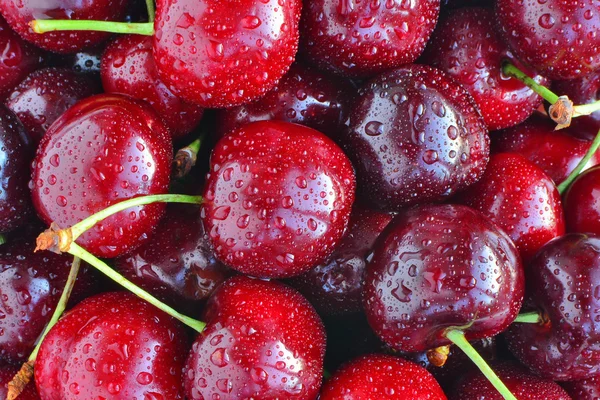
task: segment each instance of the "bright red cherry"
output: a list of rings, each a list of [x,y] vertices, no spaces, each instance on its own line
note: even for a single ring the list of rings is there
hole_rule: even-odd
[[[323,261],[340,242],[348,223],[355,192],[355,178],[350,161],[332,140],[315,130],[299,125],[276,121],[259,121],[242,127],[230,133],[218,142],[212,153],[209,172],[204,193],[203,220],[218,259],[235,270],[259,277],[288,277],[301,274]]]
[[[574,400],[595,400],[600,399],[600,376],[597,375],[588,379],[578,381],[566,382],[561,383],[564,389],[571,395]]]
[[[387,1],[321,0],[310,0],[304,6],[302,24],[302,38],[303,56],[322,69],[354,77],[369,77],[390,69],[414,62],[423,50],[436,24],[440,7],[440,0]]]
[[[8,365],[4,365],[0,367],[0,398],[5,399],[7,398],[8,390],[8,384],[13,378],[19,370],[19,366]],[[41,400],[38,394],[34,383],[32,382],[26,386],[23,392],[19,395],[18,400]]]
[[[122,292],[111,292],[86,299],[61,318],[48,334],[42,344],[34,366],[36,386],[42,400],[109,399],[115,400],[152,399],[164,399],[181,400],[182,372],[186,350],[187,335],[181,325],[161,311],[130,293]]]
[[[274,281],[265,281],[239,276],[227,280],[215,293],[208,304],[207,329],[196,339],[189,357],[184,378],[186,397],[191,400],[223,398],[242,399],[270,399],[311,400],[316,398],[321,384],[325,349],[325,334],[322,323],[311,305],[295,290]]]
[[[52,221],[64,229],[115,203],[135,196],[167,193],[172,159],[172,145],[168,131],[154,111],[148,105],[120,95],[98,95],[83,100],[71,108],[50,127],[40,143],[34,164],[32,179],[32,195],[34,204],[39,215],[49,225]],[[115,257],[130,251],[145,240],[163,213],[165,204],[152,204],[124,211],[107,218],[82,235],[76,242],[99,257]]]
[[[570,186],[564,195],[565,216],[568,232],[593,233],[600,235],[600,196],[600,166],[596,166],[580,174]]]

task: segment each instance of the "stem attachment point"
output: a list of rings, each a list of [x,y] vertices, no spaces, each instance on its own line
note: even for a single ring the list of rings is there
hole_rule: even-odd
[[[445,365],[446,361],[447,361],[450,350],[450,346],[441,346],[437,348],[428,350],[426,354],[428,359],[431,364],[437,367],[441,367]]]
[[[574,113],[574,106],[572,101],[566,96],[560,96],[554,104],[550,105],[549,110],[549,114],[551,118],[557,125],[554,130],[558,130],[566,128],[570,126]]]
[[[23,391],[27,385],[33,377],[34,371],[34,360],[29,360],[23,364],[19,371],[8,384],[7,400],[15,400]]]
[[[36,240],[36,247],[33,252],[36,252],[42,250],[48,250],[57,254],[61,254],[68,251],[70,246],[73,241],[73,237],[71,228],[61,229],[57,224],[53,222],[50,227],[50,228],[40,234]]]

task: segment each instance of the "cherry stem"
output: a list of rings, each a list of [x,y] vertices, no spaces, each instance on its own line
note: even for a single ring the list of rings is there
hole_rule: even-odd
[[[575,168],[563,182],[557,186],[559,193],[562,195],[581,172],[594,154],[597,150],[600,145],[600,132],[599,130],[590,147],[584,157],[580,161]]]
[[[200,333],[203,331],[206,325],[204,322],[193,319],[180,313],[173,308],[167,305],[133,283],[128,280],[105,263],[75,243],[72,243],[68,251],[71,254],[80,258],[123,287],[136,295],[184,324]]]
[[[530,312],[519,314],[514,321],[514,323],[523,323],[540,324],[544,322],[542,317],[539,313],[534,311],[535,312]]]
[[[154,35],[154,22],[138,23],[132,23],[109,21],[83,20],[34,20],[29,23],[35,33],[44,33],[54,31],[94,31],[129,34],[136,34],[150,36]]]
[[[0,234],[0,245],[4,244],[5,242],[6,244],[6,238],[5,236]]]
[[[579,105],[574,106],[573,112],[573,117],[576,117],[589,115],[595,112],[600,110],[600,100],[592,103]]]
[[[146,0],[146,4],[149,21],[150,22],[154,22],[155,10],[154,0]]]
[[[192,167],[196,164],[197,158],[198,153],[200,149],[206,133],[204,131],[198,138],[188,145],[178,150],[175,156],[174,161],[174,173],[175,177],[180,178],[186,176],[190,171]]]
[[[502,66],[502,71],[505,75],[516,78],[522,82],[545,100],[551,104],[555,104],[559,97],[549,89],[541,85],[536,82],[522,71],[512,64],[508,62],[504,62]]]
[[[466,339],[463,330],[451,329],[446,332],[445,336],[454,344],[462,350],[475,364],[492,385],[495,387],[505,400],[517,400],[515,396],[510,391],[486,362]]]

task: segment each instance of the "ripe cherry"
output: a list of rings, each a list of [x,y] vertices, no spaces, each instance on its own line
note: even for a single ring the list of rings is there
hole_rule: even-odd
[[[40,143],[34,165],[32,180],[32,195],[34,204],[40,217],[48,224],[54,222],[61,228],[67,228],[89,216],[121,200],[141,195],[167,193],[172,156],[172,145],[168,131],[154,111],[147,105],[124,96],[116,95],[98,95],[83,100],[63,114],[48,130]],[[163,213],[165,204],[152,204],[131,209],[109,217],[81,236],[77,242],[96,256],[110,258],[129,252],[145,240]]]
[[[328,137],[312,129],[299,125],[276,121],[259,121],[242,127],[230,133],[218,142],[212,153],[204,194],[202,217],[217,258],[230,267],[243,273],[261,277],[289,277],[301,274],[323,261],[340,242],[348,223],[355,192],[355,180],[351,164],[340,148]]]
[[[571,396],[575,400],[596,400],[600,398],[600,378],[597,374],[596,376],[586,379],[578,381],[565,382],[561,383],[563,387]]]
[[[566,225],[569,232],[588,233],[594,233],[600,235],[600,210],[598,206],[600,199],[600,166],[595,166],[578,176],[565,193],[564,198]]]
[[[7,398],[8,390],[8,384],[18,372],[19,368],[12,365],[7,364],[0,367],[0,398],[5,399]],[[32,383],[25,387],[24,391],[19,395],[18,400],[41,400],[37,392],[35,385]]]

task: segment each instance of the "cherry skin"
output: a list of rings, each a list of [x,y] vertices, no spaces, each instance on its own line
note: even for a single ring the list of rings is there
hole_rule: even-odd
[[[340,242],[348,223],[355,193],[355,179],[350,161],[332,140],[315,130],[299,125],[276,121],[258,121],[244,126],[230,133],[218,142],[211,155],[210,168],[204,192],[203,221],[218,260],[239,272],[261,277],[279,278],[300,275],[325,260]]]
[[[510,238],[488,218],[476,211],[461,205],[441,205],[437,206],[424,206],[408,210],[397,216],[377,243],[373,251],[373,257],[367,266],[364,295],[365,309],[370,325],[382,340],[396,351],[417,352],[451,344],[444,334],[449,327],[463,327],[467,340],[475,340],[493,336],[505,330],[516,317],[521,306],[524,292],[524,275],[519,254]]]
[[[196,339],[189,356],[184,375],[185,393],[189,400],[219,398],[292,399],[315,399],[321,384],[325,346],[325,334],[322,323],[313,308],[298,292],[277,282],[259,280],[238,276],[228,280],[216,291],[209,301],[206,321],[208,325],[204,332]]]
[[[572,79],[584,76],[600,68],[600,36],[596,34],[600,28],[600,4],[586,0],[553,0],[540,2],[536,0],[498,0],[495,7],[496,18],[501,35],[518,59],[531,66],[550,79]]]
[[[596,166],[579,175],[564,194],[565,216],[568,231],[580,233],[592,233],[600,235],[600,210],[598,206],[600,199],[600,166]]]
[[[600,237],[594,235],[574,234],[567,234],[546,244],[529,264],[526,273],[528,296],[537,310],[541,313],[548,322],[541,324],[532,324],[518,323],[511,326],[505,334],[511,352],[524,364],[536,374],[553,380],[576,380],[585,379],[600,373],[600,316],[600,306],[598,282],[600,271]]]
[[[578,131],[571,127],[557,131],[555,131],[556,124],[543,114],[536,112],[526,122],[511,128],[492,134],[492,153],[498,153],[505,152],[518,153],[543,170],[557,185],[563,182],[575,168],[590,148],[591,142],[576,138],[574,134]],[[596,153],[586,165],[584,170],[600,163],[600,153]]]
[[[413,62],[421,54],[436,24],[440,7],[440,0],[417,0],[409,2],[382,1],[312,0],[304,4],[302,24],[302,55],[321,69],[353,77],[369,77],[390,69]]]
[[[168,131],[154,111],[148,105],[124,96],[103,94],[87,98],[68,110],[50,127],[40,143],[35,160],[32,178],[32,194],[34,205],[40,217],[48,224],[55,222],[60,228],[66,228],[115,203],[135,196],[167,193],[172,157],[172,145]],[[116,257],[132,250],[147,238],[163,213],[165,204],[152,204],[124,211],[107,218],[82,235],[76,242],[97,256],[107,258]]]
[[[544,85],[549,83],[541,76],[526,68],[518,62],[501,39],[495,32],[495,18],[492,10],[485,8],[465,8],[451,11],[441,19],[420,61],[443,70],[465,87],[474,98],[490,131],[513,126],[522,122],[535,111],[542,102],[542,98],[518,80],[514,78],[508,78],[501,72],[502,64],[506,59],[530,75],[538,83]]]
[[[100,92],[100,88],[96,85],[94,81],[84,76],[80,76],[66,69],[47,68],[38,70],[31,74],[12,91],[8,96],[6,104],[17,116],[31,136],[34,143],[38,143],[53,122],[78,101],[91,96]]]
[[[355,166],[361,194],[369,205],[386,210],[397,210],[407,206],[429,202],[440,201],[476,182],[482,175],[489,158],[489,140],[486,128],[471,96],[445,73],[427,66],[411,65],[385,73],[365,84],[361,90],[359,99],[350,113],[349,128],[341,142]]]
[[[50,331],[41,346],[34,368],[36,385],[42,400],[65,400],[106,398],[114,400],[160,398],[177,400],[184,399],[181,393],[182,371],[187,339],[185,330],[173,319],[161,311],[130,293],[122,292],[110,292],[86,299],[62,317]]]
[[[19,371],[19,367],[11,365],[4,365],[0,367],[0,398],[6,399],[8,392],[8,384]],[[25,388],[23,392],[19,395],[18,400],[41,400],[38,394],[34,383],[29,383]]]
[[[198,125],[203,114],[203,109],[196,105],[185,102],[179,99],[160,79],[152,51],[152,37],[137,35],[128,35],[119,37],[107,47],[102,59],[101,74],[104,90],[108,93],[123,93],[138,99],[147,101],[164,120],[174,138],[183,136],[190,132]]]
[[[564,389],[570,394],[573,399],[578,400],[597,400],[600,396],[600,378],[597,374],[596,376],[586,379],[578,381],[565,382],[561,383]]]
[[[351,400],[376,399],[387,400],[405,399],[418,400],[446,400],[446,396],[434,378],[427,370],[412,362],[388,355],[374,354],[360,357],[351,361],[335,373],[324,385],[320,395],[320,400],[336,400],[340,399]]]

